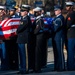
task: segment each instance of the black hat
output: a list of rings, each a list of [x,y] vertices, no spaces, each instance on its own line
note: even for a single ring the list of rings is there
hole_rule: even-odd
[[[58,9],[62,10],[61,6],[57,5],[55,7],[54,5],[54,10],[60,10]]]
[[[15,11],[17,9],[13,7],[9,7],[10,12],[11,11]]]

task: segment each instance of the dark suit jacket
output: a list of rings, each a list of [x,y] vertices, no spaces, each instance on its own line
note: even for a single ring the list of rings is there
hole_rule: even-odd
[[[17,43],[27,43],[28,41],[28,39],[30,31],[31,21],[29,16],[25,16],[27,17],[21,18],[21,23],[17,30],[18,38],[17,39]]]
[[[33,26],[34,34],[39,34],[41,29],[43,32],[44,28],[44,22],[42,18],[41,17],[37,19],[33,22]]]

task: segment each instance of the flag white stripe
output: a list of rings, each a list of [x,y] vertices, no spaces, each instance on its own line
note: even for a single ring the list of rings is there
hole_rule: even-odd
[[[0,25],[1,27],[3,24],[6,20],[3,20]]]
[[[1,32],[3,31],[0,31],[0,35],[9,34],[16,32],[17,29],[10,29],[12,30],[8,30]]]
[[[10,18],[4,25],[4,27],[8,26],[8,24],[11,20]]]
[[[16,21],[17,20],[21,20],[21,18],[13,18],[11,19]]]
[[[9,26],[20,25],[20,22],[18,21],[16,22],[11,22],[7,25]],[[6,27],[5,24],[4,27]]]
[[[20,18],[13,18],[11,19],[10,19],[6,22],[4,26],[8,26],[8,23],[10,23],[10,21],[16,20],[14,21],[22,19]]]

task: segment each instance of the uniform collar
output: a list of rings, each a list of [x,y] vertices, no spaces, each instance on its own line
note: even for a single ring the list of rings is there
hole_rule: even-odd
[[[28,17],[30,14],[31,13],[28,13]]]
[[[36,19],[42,18],[41,17],[41,16],[37,16]]]
[[[56,17],[60,16],[62,14],[58,14]]]
[[[27,17],[27,15],[25,16],[23,16],[23,18]]]
[[[12,16],[10,16],[14,18],[16,16],[14,15]]]
[[[41,17],[45,16],[43,15],[45,14],[41,14]]]

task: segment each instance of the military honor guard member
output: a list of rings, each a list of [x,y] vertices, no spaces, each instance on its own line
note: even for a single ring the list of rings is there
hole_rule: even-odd
[[[65,62],[64,57],[63,49],[64,45],[64,26],[65,26],[64,22],[64,18],[62,14],[61,15],[62,9],[60,6],[56,5],[55,7],[54,5],[55,16],[56,16],[53,22],[53,33],[54,31],[52,41],[53,46],[54,58],[54,70],[57,71],[63,71],[65,67],[64,62]]]
[[[68,39],[67,47],[68,45],[67,54],[67,69],[70,70],[75,70],[75,10],[74,12],[73,7],[75,3],[70,1],[71,2],[66,2],[66,9],[68,12],[66,19],[67,31],[67,41]]]
[[[7,58],[9,69],[12,70],[18,70],[19,69],[18,64],[19,60],[18,62],[18,44],[16,42],[17,38],[16,34],[15,36],[12,37],[12,36],[8,38],[5,40],[4,39],[5,44],[5,48],[7,53],[7,57],[8,59]],[[9,10],[9,12],[8,19],[17,18],[19,17],[16,15],[15,14],[16,9],[14,7],[10,7]]]
[[[47,51],[46,46],[47,45],[46,38],[44,34],[44,22],[42,18],[41,17],[41,10],[43,10],[39,7],[37,7],[34,9],[33,10],[35,13],[36,18],[33,24],[33,29],[35,37],[35,50],[34,54],[35,52],[34,57],[34,69],[33,67],[34,72],[37,72],[35,73],[40,72],[41,72],[41,69],[47,64],[45,64],[47,56],[46,55],[47,52],[45,51]]]
[[[31,21],[29,16],[28,15],[28,11],[29,11],[23,4],[21,7],[21,22],[18,28],[16,34],[17,32],[18,37],[17,38],[18,47],[19,53],[20,59],[19,57],[20,63],[20,72],[19,73],[23,74],[27,73],[28,69],[28,43],[30,30]]]
[[[9,69],[8,64],[7,57],[7,53],[5,47],[5,42],[4,44],[3,40],[0,40],[0,50],[1,62],[1,70],[8,70]],[[0,4],[0,22],[4,20],[4,16],[6,15],[6,6],[2,4]]]

